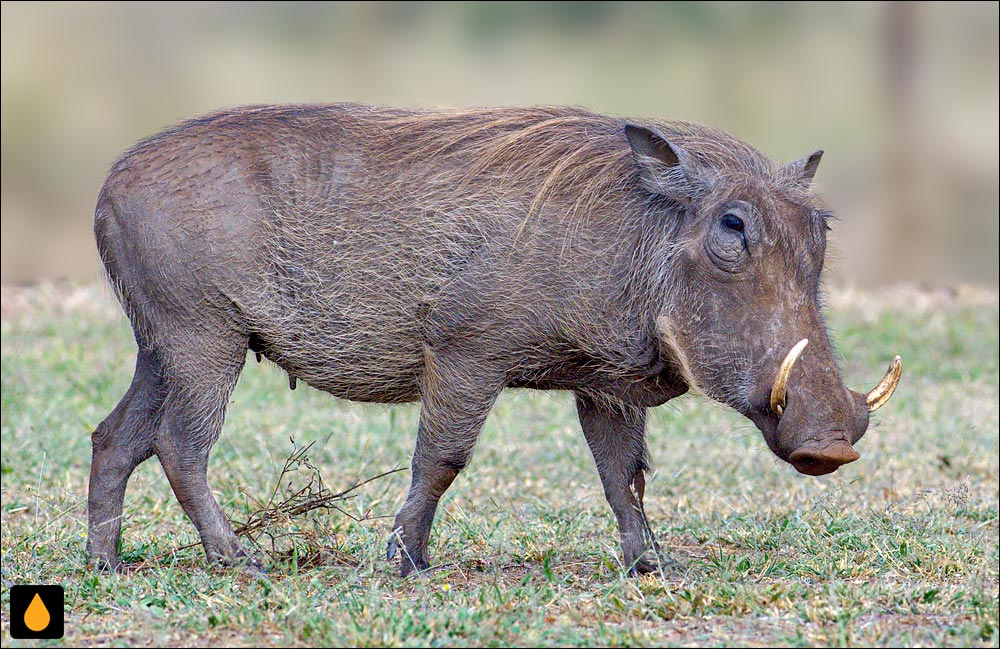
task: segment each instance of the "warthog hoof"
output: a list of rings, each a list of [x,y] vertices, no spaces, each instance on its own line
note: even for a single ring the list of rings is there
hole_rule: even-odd
[[[391,561],[398,554],[400,554],[400,576],[407,577],[415,572],[419,573],[430,568],[430,564],[428,560],[425,556],[419,555],[415,557],[410,555],[404,544],[401,543],[398,535],[394,534],[387,542],[387,550],[386,554],[387,560]]]
[[[630,566],[627,573],[631,576],[654,573],[658,573],[663,577],[678,577],[686,573],[687,569],[686,565],[674,559],[668,554],[660,550],[649,549],[643,555]]]

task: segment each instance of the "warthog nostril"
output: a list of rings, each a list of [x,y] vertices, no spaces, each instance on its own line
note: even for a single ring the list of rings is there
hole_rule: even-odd
[[[814,476],[824,475],[833,472],[840,466],[857,460],[861,456],[845,440],[839,440],[822,449],[801,449],[793,452],[789,457],[788,461],[801,473]]]

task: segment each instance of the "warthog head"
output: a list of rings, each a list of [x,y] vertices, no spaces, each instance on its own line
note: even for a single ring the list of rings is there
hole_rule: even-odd
[[[639,167],[642,186],[650,193],[649,209],[673,214],[667,264],[663,269],[664,310],[656,321],[661,345],[689,387],[734,408],[756,424],[773,452],[805,475],[823,475],[859,458],[853,446],[867,431],[870,413],[888,401],[898,382],[902,365],[897,355],[884,378],[867,396],[844,387],[819,307],[819,292],[830,216],[810,188],[822,150],[779,168],[753,149],[733,150],[731,139],[724,148],[681,129],[666,136],[654,127],[627,125],[626,134]]]

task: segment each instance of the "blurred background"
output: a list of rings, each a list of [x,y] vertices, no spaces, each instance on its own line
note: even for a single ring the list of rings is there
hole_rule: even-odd
[[[998,3],[631,3],[527,2],[319,4],[309,3],[2,3],[2,283],[22,284],[61,279],[93,281],[101,276],[91,230],[94,201],[109,165],[129,145],[176,121],[223,107],[248,103],[357,101],[413,107],[488,105],[575,104],[608,114],[686,119],[719,127],[775,156],[789,161],[821,148],[827,151],[817,177],[840,220],[834,224],[830,279],[834,285],[868,287],[907,279],[939,287],[965,281],[998,285]]]

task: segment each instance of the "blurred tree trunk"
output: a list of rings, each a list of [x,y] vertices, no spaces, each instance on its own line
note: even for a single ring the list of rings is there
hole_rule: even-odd
[[[920,206],[918,177],[920,156],[932,154],[931,144],[917,132],[920,104],[918,88],[917,32],[919,7],[914,2],[886,2],[884,6],[887,147],[885,176],[887,183],[883,239],[887,244],[885,279],[892,281],[921,275],[920,260],[924,236],[923,217]]]

